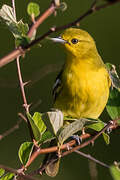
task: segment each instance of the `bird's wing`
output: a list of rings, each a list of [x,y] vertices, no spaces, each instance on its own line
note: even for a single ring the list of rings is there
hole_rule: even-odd
[[[52,91],[54,102],[56,99],[56,98],[60,92],[62,88],[62,75],[63,69],[62,69],[56,78],[55,82],[53,86],[53,93]]]

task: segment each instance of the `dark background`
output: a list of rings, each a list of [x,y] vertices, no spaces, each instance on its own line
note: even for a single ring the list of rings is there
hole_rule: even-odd
[[[47,111],[52,105],[52,99],[51,92],[55,77],[58,72],[56,70],[63,64],[65,57],[63,50],[57,45],[45,40],[41,42],[42,47],[38,46],[32,48],[21,61],[21,65],[23,77],[24,80],[32,80],[32,84],[26,88],[27,99],[29,103],[33,103],[34,108],[32,112],[38,111],[43,112]],[[95,40],[100,54],[105,62],[110,62],[119,66],[120,50],[120,3],[117,4],[92,14],[79,23],[81,28],[89,32]],[[17,74],[16,63],[15,61],[0,69],[0,134],[3,133],[14,125],[18,120],[18,116],[17,114],[23,110],[22,105],[22,100],[20,90],[18,86],[18,79]],[[20,163],[17,154],[20,144],[26,141],[30,141],[29,133],[26,125],[23,121],[18,130],[3,139],[0,143],[0,163],[15,168],[20,168]],[[63,13],[59,11],[56,17],[52,16],[47,19],[38,29],[37,35],[43,34],[45,32],[54,25],[62,25],[75,19],[88,9],[92,2],[91,0],[77,0],[75,1],[65,0],[69,8]],[[90,178],[89,171],[88,160],[74,153],[66,157],[62,160],[59,174],[54,179],[58,180],[63,179],[67,179],[71,180],[79,178],[89,180]],[[92,155],[98,159],[108,164],[112,164],[114,160],[119,160],[119,134],[116,132],[111,134],[111,144],[107,146],[101,137],[96,141],[94,147],[90,146],[83,149],[83,151]],[[14,48],[14,38],[8,30],[1,25],[0,28],[0,57],[4,56]],[[17,20],[21,19],[25,22],[30,23],[30,19],[26,11],[27,5],[31,0],[20,0],[16,2]],[[108,169],[97,165],[98,173],[98,179],[101,180],[111,180],[111,178]],[[41,14],[49,5],[51,0],[33,0],[40,4]],[[10,5],[11,5],[11,0],[0,0],[0,8],[4,3]],[[104,111],[102,119],[107,122],[109,118]],[[40,160],[36,160],[33,166],[40,164]],[[34,105],[41,100],[41,104],[36,107]],[[48,70],[55,72],[47,74]],[[50,179],[46,175],[43,179]],[[56,34],[52,35],[56,37]]]

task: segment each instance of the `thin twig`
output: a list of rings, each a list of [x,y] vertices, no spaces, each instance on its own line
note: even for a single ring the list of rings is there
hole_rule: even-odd
[[[27,119],[22,113],[18,113],[18,116],[22,118],[20,119],[23,119],[27,124]]]
[[[63,150],[67,149],[67,151],[66,151],[62,153],[61,152],[61,157],[63,157],[73,152],[76,152],[80,154],[88,159],[89,159],[101,165],[102,166],[109,168],[110,167],[106,164],[96,159],[88,154],[88,155],[78,151],[78,149],[82,148],[90,144],[90,143],[94,144],[93,143],[102,133],[108,129],[114,129],[118,127],[117,121],[118,119],[111,121],[99,132],[95,133],[95,135],[94,136],[90,134],[84,134],[79,137],[83,139],[82,140],[86,139],[92,136],[94,137],[84,143],[78,146],[72,148],[76,143],[76,141],[74,140],[70,141],[67,143],[61,146],[61,150]],[[58,147],[56,145],[55,147],[42,149],[39,149],[35,152],[34,153],[31,157],[26,166],[28,167],[38,155],[48,153],[55,152],[55,151],[57,152],[58,151]],[[43,173],[47,165],[50,164],[54,163],[57,159],[56,157],[55,159],[51,159],[45,166],[36,170],[31,173],[30,174],[30,175],[41,174]]]
[[[26,83],[23,83],[22,75],[21,72],[20,63],[19,59],[20,61],[20,57],[19,55],[16,59],[17,67],[18,75],[20,86],[22,96],[23,100],[24,105],[23,103],[23,105],[25,109],[26,113],[29,113],[29,106],[27,102],[25,91],[24,87]],[[30,122],[28,120],[27,118],[27,121],[28,127],[31,137],[32,140],[34,137],[31,127]],[[13,12],[16,20],[16,11],[15,4],[15,0],[12,0]]]
[[[108,168],[110,167],[106,164],[100,161],[93,157],[89,154],[86,154],[80,151],[76,150],[74,152],[81,155],[82,156],[88,159],[93,161],[98,164],[99,164],[104,167]]]
[[[44,20],[45,22],[46,17],[47,18],[52,14],[53,14],[56,8],[55,4],[52,2],[49,8],[37,19],[35,23],[34,22],[28,33],[28,37],[30,37],[31,38],[34,32],[40,25]]]
[[[17,120],[19,121],[12,127],[1,135],[0,136],[0,140],[1,140],[12,133],[19,128],[20,123],[21,125],[22,119],[19,119],[21,120]]]
[[[39,180],[35,178],[33,178],[33,177],[29,175],[25,175],[21,173],[17,170],[12,168],[6,167],[8,166],[2,165],[0,163],[0,168],[1,168],[8,172],[14,173],[14,174],[19,176],[26,180]]]
[[[94,141],[104,132],[112,126],[115,125],[116,127],[116,122],[117,124],[116,120],[112,120],[114,121],[111,121],[100,131],[92,138],[90,140],[86,141],[83,143],[65,152],[63,152],[62,157],[63,157],[75,151],[76,150],[78,150],[90,144],[94,144]]]
[[[24,102],[23,106],[25,109],[26,113],[29,113],[29,106],[27,102],[25,91],[24,87],[26,83],[23,83],[23,81],[21,71],[19,59],[19,57],[17,57],[17,68],[19,80],[21,91],[22,96],[23,100],[23,104]],[[32,140],[34,139],[34,137],[33,132],[29,121],[27,118],[27,122],[30,135]]]
[[[45,154],[49,153],[56,152],[58,151],[58,147],[57,146],[53,146],[55,147],[51,147],[42,149],[37,149],[32,155],[26,165],[26,167],[30,166],[31,163],[41,154]],[[72,140],[66,143],[61,146],[61,150],[68,150],[68,147],[71,147],[75,145],[76,143],[76,141],[74,140]],[[91,135],[86,133],[86,134],[81,135],[80,138],[84,140],[85,139],[89,138]]]
[[[30,29],[27,35],[31,38],[34,32],[42,22],[52,14],[55,12],[56,8],[56,6],[54,2],[53,4],[53,0],[49,8],[39,17],[35,23],[34,22]],[[25,53],[22,47],[19,47],[17,48],[7,55],[0,60],[0,67],[1,67],[11,62],[16,58],[19,56],[23,55]]]
[[[81,155],[82,156],[100,165],[104,167],[108,168],[110,167],[106,164],[100,161],[88,154],[86,154],[80,151],[76,150],[74,152]],[[48,165],[49,165],[57,161],[58,159],[59,158],[54,158],[52,159],[45,164],[46,165],[39,168],[40,169],[34,170],[34,171],[29,174],[31,175],[35,175],[40,174],[41,176],[47,166]],[[71,147],[70,149],[72,149]]]
[[[61,150],[66,150],[68,151],[63,152],[61,156],[62,157],[63,157],[75,151],[76,150],[80,149],[92,143],[93,144],[94,142],[105,130],[110,129],[114,129],[118,127],[117,122],[117,120],[112,120],[114,121],[111,121],[100,131],[96,133],[95,134],[90,140],[86,141],[83,143],[69,150],[68,150],[68,146],[69,148],[75,145],[76,143],[76,141],[74,140],[72,140],[61,146]],[[53,146],[55,147],[51,147],[42,149],[37,149],[32,155],[26,165],[26,167],[30,166],[31,163],[41,154],[45,154],[49,153],[56,152],[58,151],[58,147],[57,146]],[[89,133],[85,134],[84,134],[79,137],[83,140],[88,138],[91,137],[91,134],[87,134]]]
[[[120,2],[120,0],[116,0],[118,1],[109,2],[99,6],[96,6],[96,3],[94,3],[98,1],[96,1],[94,2],[88,11],[87,11],[82,15],[76,19],[77,20],[71,22],[67,24],[62,26],[56,27],[53,29],[52,28],[41,36],[36,39],[30,43],[30,44],[23,48],[26,49],[27,49],[33,46],[38,43],[45,38],[54,32],[58,32],[65,29],[75,26],[82,20],[89,15],[95,12],[107,7],[112,5],[118,2]]]
[[[16,58],[17,64],[18,76],[21,90],[22,98],[23,96],[24,107],[27,113],[29,112],[29,104],[28,106],[25,92],[24,85],[21,72],[20,64],[19,59],[20,61],[20,57],[18,57]],[[13,12],[16,20],[16,11],[15,4],[15,0],[12,0]]]
[[[16,57],[21,56],[24,52],[25,54],[25,51],[36,44],[42,40],[46,37],[54,32],[59,32],[57,31],[63,30],[70,27],[75,26],[77,26],[75,25],[86,17],[94,12],[98,11],[102,9],[112,5],[116,3],[120,2],[120,0],[115,0],[117,1],[109,1],[101,5],[98,6],[97,7],[95,3],[94,6],[90,7],[90,9],[83,14],[83,15],[79,17],[74,21],[65,25],[59,27],[53,28],[52,28],[41,36],[33,41],[29,44],[28,45],[23,47],[19,47],[16,49],[12,51],[12,52],[0,59],[0,67],[2,67],[7,64],[13,61]],[[52,3],[48,9],[44,12],[40,18],[41,20],[42,21],[38,23],[39,25],[48,17],[55,12],[56,7],[55,6],[53,9],[53,3]],[[39,19],[38,19],[34,25],[32,27],[32,31],[33,33],[35,29],[39,27],[37,26],[36,28],[35,25]],[[47,13],[51,8],[52,6],[53,10],[49,12],[51,13]],[[31,34],[29,35],[30,37],[32,33],[30,33],[31,29],[30,29],[29,33]]]
[[[19,57],[17,57],[17,67],[19,80],[21,91],[22,96],[23,100],[24,105],[23,103],[23,105],[26,111],[26,113],[29,113],[29,105],[28,105],[25,92],[24,85],[22,77],[21,70],[20,66]]]

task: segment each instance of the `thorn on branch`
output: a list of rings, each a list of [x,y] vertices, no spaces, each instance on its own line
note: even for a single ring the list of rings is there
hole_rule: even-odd
[[[93,10],[94,11],[96,7],[97,1],[100,1],[98,0],[94,0],[94,1],[91,6],[91,10],[92,8]]]
[[[56,26],[52,27],[49,29],[53,32],[57,31],[56,30]]]
[[[23,104],[23,106],[26,110],[26,112],[29,112],[29,109],[32,104],[31,102],[31,104],[27,105],[29,104]]]
[[[19,118],[20,116],[27,124],[27,119],[22,113],[18,113]]]
[[[94,146],[94,141],[91,141],[91,145]]]
[[[31,81],[31,80],[28,81],[23,83],[23,87],[24,86],[28,85]]]

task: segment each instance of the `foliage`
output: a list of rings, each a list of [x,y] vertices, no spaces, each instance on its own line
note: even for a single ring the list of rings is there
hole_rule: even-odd
[[[33,2],[31,2],[28,4],[27,11],[30,16],[34,15],[34,17],[37,17],[40,13],[40,8],[38,4]]]
[[[120,178],[120,171],[119,167],[118,167],[114,165],[113,164],[110,168],[110,172],[114,180],[119,180]],[[118,162],[117,164],[119,164]]]
[[[54,163],[58,164],[58,160],[62,157],[61,148],[64,144],[69,142],[71,136],[75,134],[78,135],[83,132],[82,131],[84,127],[87,132],[93,131],[94,133],[98,133],[102,131],[103,138],[107,145],[110,143],[109,129],[104,130],[107,124],[100,119],[87,119],[83,118],[79,119],[74,119],[70,117],[63,116],[62,112],[54,109],[45,113],[36,112],[32,115],[30,112],[26,111],[26,117],[30,125],[30,129],[34,137],[31,141],[23,142],[20,146],[18,153],[19,159],[23,167],[24,172],[28,167],[28,163],[31,159],[35,152],[39,151],[46,146],[49,148],[45,151],[49,150],[51,151],[46,153],[51,155],[52,159],[49,159],[49,162],[53,165]],[[13,8],[5,4],[4,4],[0,10],[0,19],[2,24],[6,26],[13,35],[15,39],[15,46],[25,48],[31,44],[35,38],[36,34],[36,30],[35,28],[31,37],[28,36],[28,34],[30,29],[27,23],[24,23],[22,19],[17,22],[16,17],[13,11]],[[111,78],[112,84],[110,91],[110,94],[108,102],[106,106],[107,112],[111,119],[117,121],[117,126],[120,126],[120,119],[119,121],[120,113],[120,80],[115,67],[113,64],[107,63],[106,66],[109,72]],[[34,18],[40,15],[40,5],[34,2],[30,2],[27,7],[27,12],[32,18],[34,15]],[[14,173],[6,172],[4,169],[0,169],[0,180],[11,180],[16,178]],[[114,180],[120,179],[120,172],[119,168],[114,165],[110,165],[110,172]],[[63,1],[61,4],[59,0],[54,1],[54,6],[56,3],[54,14],[59,7],[63,12],[67,6]],[[51,150],[53,147],[56,148],[54,151]],[[75,23],[76,25],[76,20],[71,26]],[[53,155],[51,152],[54,152]],[[48,33],[52,31],[48,31]],[[43,164],[44,166],[44,161]]]

